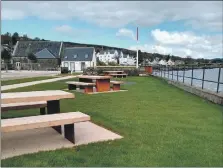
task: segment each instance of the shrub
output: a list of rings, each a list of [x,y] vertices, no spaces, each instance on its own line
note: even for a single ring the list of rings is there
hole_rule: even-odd
[[[68,72],[68,67],[61,67],[61,74],[68,74],[69,70]]]

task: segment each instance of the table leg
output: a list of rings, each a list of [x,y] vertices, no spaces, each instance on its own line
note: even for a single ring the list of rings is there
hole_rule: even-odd
[[[115,91],[120,90],[120,84],[113,84],[113,90]]]
[[[94,80],[90,79],[79,78],[79,82],[92,83],[94,82],[92,81]],[[79,86],[80,89],[84,89],[86,87],[82,86]]]
[[[101,92],[110,91],[110,79],[97,79],[96,82],[96,88],[97,92]]]
[[[47,113],[50,114],[60,113],[60,104],[59,100],[53,100],[51,101],[47,101]],[[58,133],[62,133],[61,128],[61,126],[53,126],[52,128],[56,130]]]
[[[40,108],[40,115],[45,115],[46,113],[45,107],[41,107],[43,108]]]
[[[64,134],[65,138],[69,140],[71,142],[75,144],[75,131],[74,124],[66,124],[68,125],[64,125]]]
[[[85,86],[85,93],[92,93],[93,91],[93,86]]]

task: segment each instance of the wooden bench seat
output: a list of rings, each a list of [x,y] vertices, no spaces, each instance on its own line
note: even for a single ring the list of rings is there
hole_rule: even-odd
[[[113,84],[112,89],[115,90],[120,90],[120,84],[123,84],[125,82],[121,81],[110,81],[111,84]]]
[[[45,107],[46,109],[47,103],[46,101],[36,101],[38,102],[34,102],[18,103],[13,103],[5,104],[1,104],[1,111],[3,112],[13,110],[22,110],[34,108],[40,108],[40,114],[45,114],[46,112]]]
[[[123,73],[121,74],[110,74],[108,75],[118,78],[116,77],[121,78],[126,78],[127,76],[127,74]]]
[[[41,128],[48,127],[59,126],[64,125],[64,132],[65,138],[72,142],[73,143],[75,143],[74,123],[82,122],[90,120],[90,116],[80,112],[66,112],[68,113],[51,114],[35,116],[24,117],[18,118],[6,119],[2,119],[1,122],[1,131],[4,132],[10,132],[24,130]]]
[[[89,93],[93,92],[93,86],[97,85],[94,83],[79,82],[71,81],[67,81],[69,82],[65,82],[68,84],[68,89],[71,90],[76,90],[77,86],[81,89],[84,89],[85,93]]]

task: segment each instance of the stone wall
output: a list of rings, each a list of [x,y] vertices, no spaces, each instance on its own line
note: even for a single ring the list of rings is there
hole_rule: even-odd
[[[56,59],[39,59],[38,58],[37,63],[32,63],[32,66],[29,62],[27,58],[23,57],[24,58],[19,57],[15,57],[13,58],[14,66],[15,67],[16,62],[20,62],[21,64],[21,69],[24,70],[31,70],[29,69],[36,70],[49,70],[58,69],[59,65],[58,67],[58,60]]]

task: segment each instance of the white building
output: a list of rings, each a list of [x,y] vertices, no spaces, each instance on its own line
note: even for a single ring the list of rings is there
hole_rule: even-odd
[[[175,65],[179,65],[184,64],[184,61],[178,60],[176,60],[175,63]]]
[[[101,51],[98,53],[97,54],[98,59],[103,62],[107,64],[110,62],[117,62],[116,58],[119,54],[117,50],[109,50],[105,51]]]
[[[71,48],[65,48],[64,51],[64,58],[62,58],[61,67],[69,67],[67,68],[71,71],[79,72],[82,72],[83,70],[84,69],[88,67],[95,67],[96,65],[96,60],[95,49],[92,47],[73,47]]]
[[[161,65],[167,65],[167,62],[164,60],[160,60],[158,64]]]
[[[137,59],[133,57],[128,54],[122,54],[119,59],[120,66],[121,65],[135,65],[136,60]]]
[[[171,66],[175,65],[174,60],[173,62],[170,58],[167,62],[167,65]]]

